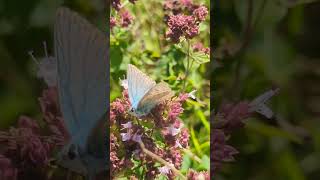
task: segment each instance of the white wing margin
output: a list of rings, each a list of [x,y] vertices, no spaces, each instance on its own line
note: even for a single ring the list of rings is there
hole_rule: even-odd
[[[156,82],[154,81],[141,71],[133,65],[129,64],[128,67],[127,71],[128,89],[129,97],[131,104],[132,107],[136,109],[137,109],[139,102],[150,89],[156,85]]]
[[[108,37],[77,14],[66,8],[59,8],[57,11],[54,33],[55,53],[57,59],[58,69],[58,83],[59,99],[64,120],[68,130],[72,136],[81,136],[86,138],[95,125],[106,111],[109,100],[108,83],[109,68],[108,51]],[[86,144],[86,139],[82,139],[82,145]]]

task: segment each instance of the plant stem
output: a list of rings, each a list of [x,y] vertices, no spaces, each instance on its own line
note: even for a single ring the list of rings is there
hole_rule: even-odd
[[[189,155],[191,159],[192,159],[198,162],[199,163],[201,163],[202,162],[200,158],[189,150],[184,148],[183,149],[182,148],[183,152]]]
[[[162,164],[170,168],[174,173],[175,174],[180,176],[183,180],[187,180],[187,178],[178,170],[171,164],[166,161],[157,155],[145,148],[145,144],[144,146],[143,142],[139,142],[139,144],[143,152],[147,155],[156,160]]]
[[[187,40],[188,49],[187,52],[187,65],[186,69],[185,74],[183,85],[182,92],[183,92],[185,91],[187,78],[189,74],[190,68],[192,68],[188,66],[190,66],[190,42],[188,38]],[[193,63],[192,61],[191,65]]]

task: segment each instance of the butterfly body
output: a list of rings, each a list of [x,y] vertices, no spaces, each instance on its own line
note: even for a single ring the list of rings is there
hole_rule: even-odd
[[[128,66],[127,75],[128,87],[129,99],[131,104],[131,108],[130,112],[134,114],[135,116],[140,117],[149,114],[152,109],[157,105],[162,102],[171,98],[174,94],[170,88],[167,83],[163,82],[158,83],[158,84],[143,73],[133,65],[129,64]]]

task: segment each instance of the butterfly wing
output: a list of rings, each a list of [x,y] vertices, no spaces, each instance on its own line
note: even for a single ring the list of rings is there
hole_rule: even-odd
[[[156,85],[156,82],[151,79],[145,74],[133,65],[129,64],[128,66],[127,73],[128,89],[129,97],[131,104],[131,106],[135,109],[137,109],[137,107],[140,101],[149,90]]]
[[[163,82],[159,82],[161,83],[156,84],[153,88],[149,90],[138,104],[137,113],[142,114],[147,114],[158,104],[162,102],[171,98],[174,94],[170,87],[169,87],[167,83]]]
[[[259,113],[269,119],[273,117],[273,115],[274,115],[272,110],[264,104],[262,104],[258,106],[255,111],[258,113]]]
[[[106,111],[109,100],[108,84],[109,65],[107,43],[109,41],[105,35],[84,19],[77,14],[66,8],[60,8],[57,10],[54,34],[55,54],[57,59],[59,99],[65,124],[72,137],[78,136],[79,142],[75,142],[80,146],[84,147],[89,134],[96,124]]]
[[[265,103],[272,97],[279,92],[279,88],[278,88],[274,90],[272,89],[264,93],[253,100],[249,105],[250,106],[249,111],[252,112],[256,111],[255,112],[259,113],[267,118],[272,118],[273,114],[272,110],[268,107],[267,107]]]
[[[256,106],[260,104],[265,103],[267,101],[273,96],[279,92],[279,88],[274,90],[272,89],[268,91],[267,91],[253,100],[250,104],[251,107]]]

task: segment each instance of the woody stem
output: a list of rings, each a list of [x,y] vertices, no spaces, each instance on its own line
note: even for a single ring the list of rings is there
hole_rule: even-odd
[[[139,143],[139,144],[143,152],[147,155],[156,160],[162,164],[170,168],[174,173],[175,174],[180,176],[183,180],[187,180],[187,178],[178,170],[171,164],[166,161],[157,155],[145,148],[145,146],[142,141],[140,142]]]

